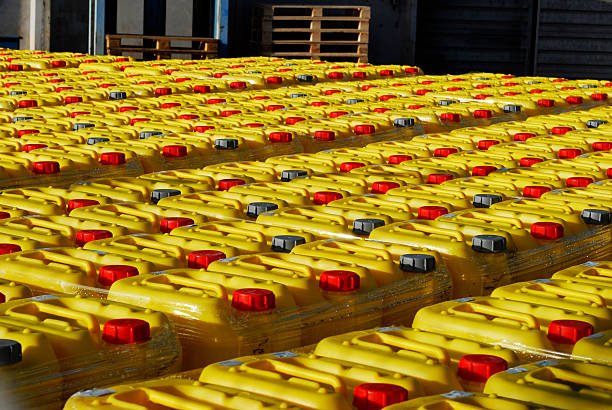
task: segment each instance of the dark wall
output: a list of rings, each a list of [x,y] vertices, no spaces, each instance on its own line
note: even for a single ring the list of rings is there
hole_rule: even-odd
[[[230,56],[252,55],[253,51],[250,47],[251,19],[251,13],[255,4],[262,4],[333,5],[371,6],[371,14],[369,48],[369,61],[376,64],[397,63],[401,61],[405,62],[410,59],[411,45],[408,40],[410,27],[409,22],[409,10],[412,0],[335,0],[331,1],[311,0],[276,0],[272,1],[258,0],[233,0],[231,3],[229,29],[229,51]]]
[[[60,52],[67,51],[86,53],[88,50],[88,42],[89,2],[84,0],[54,0],[50,2],[51,6],[50,15],[51,24],[50,33],[50,51]]]

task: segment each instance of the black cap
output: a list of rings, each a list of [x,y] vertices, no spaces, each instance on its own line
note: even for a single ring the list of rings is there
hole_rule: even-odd
[[[289,253],[296,246],[306,243],[306,241],[304,237],[293,235],[277,235],[272,238],[272,242],[271,249],[276,252]]]
[[[262,73],[261,71],[253,70],[246,72],[249,74],[258,74]]]
[[[477,252],[488,253],[495,253],[504,252],[507,247],[506,242],[506,238],[502,236],[496,235],[476,235],[472,240],[472,249]]]
[[[396,118],[393,122],[395,127],[410,127],[414,126],[415,122],[416,121],[412,118]]]
[[[589,84],[584,84],[586,85],[582,85],[581,87],[586,89],[591,88],[597,88],[597,85]]]
[[[164,135],[163,132],[159,131],[154,131],[150,130],[148,131],[141,131],[139,134],[139,138],[141,139],[145,139],[149,138],[153,136],[160,135]]]
[[[521,106],[519,105],[504,105],[503,108],[504,113],[517,113],[521,112]]]
[[[29,116],[17,116],[12,119],[12,122],[15,123],[21,121],[29,121],[33,120],[33,117]]]
[[[315,78],[311,75],[309,75],[301,74],[297,76],[297,80],[301,82],[312,82],[314,79]]]
[[[365,101],[363,99],[355,98],[351,98],[346,100],[346,104],[355,104],[360,103]]]
[[[436,268],[436,261],[434,256],[426,254],[405,254],[400,256],[400,270],[407,272],[426,273],[434,271]]]
[[[438,101],[438,105],[443,106],[447,106],[455,103],[457,102],[453,100],[449,100],[448,99],[444,100],[440,100]]]
[[[503,197],[499,195],[493,194],[476,194],[473,198],[473,206],[476,208],[488,208],[492,205],[499,202],[503,202]]]
[[[587,127],[590,128],[598,128],[600,125],[605,124],[609,121],[594,119],[596,120],[587,120],[586,123]]]
[[[538,81],[528,81],[527,84],[530,85],[539,84],[542,82]]]
[[[109,99],[112,100],[118,100],[127,99],[127,94],[126,92],[118,91],[113,91],[109,93]]]
[[[172,196],[181,195],[181,191],[176,189],[154,189],[151,193],[150,202],[154,204],[157,204],[161,199],[166,198]]]
[[[223,139],[218,139],[214,140],[214,144],[216,149],[234,149],[238,148],[239,142],[237,139],[231,138],[221,138]]]
[[[365,218],[361,219],[356,219],[353,223],[353,233],[360,235],[369,235],[373,230],[377,228],[385,225],[385,221],[381,219],[373,218]]]
[[[581,217],[585,223],[595,225],[607,225],[612,223],[612,212],[606,210],[594,209],[584,209],[581,213]]]
[[[94,145],[98,143],[111,141],[110,140],[109,138],[101,137],[89,137],[86,142],[88,146],[89,145]]]
[[[281,172],[281,181],[284,182],[288,182],[295,178],[308,176],[308,172],[305,170],[285,170]]]
[[[75,131],[86,128],[95,127],[95,124],[89,123],[75,123],[73,126],[73,131]]]
[[[246,215],[252,218],[255,218],[261,214],[267,212],[278,209],[278,205],[274,203],[268,202],[254,202],[247,205],[247,210]]]
[[[22,347],[20,343],[14,340],[8,339],[0,339],[0,366],[10,365],[21,362],[22,358]]]
[[[21,95],[26,95],[27,93],[27,91],[16,90],[8,92],[10,93],[8,94],[12,96]]]
[[[290,98],[295,98],[308,97],[308,95],[307,94],[299,93],[292,93],[294,94],[290,94]]]

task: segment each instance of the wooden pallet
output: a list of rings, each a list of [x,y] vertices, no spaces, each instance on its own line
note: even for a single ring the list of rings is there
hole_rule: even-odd
[[[208,59],[217,57],[219,43],[218,39],[195,37],[173,36],[152,36],[119,34],[114,34],[110,35],[106,35],[106,53],[109,55],[123,55],[124,52],[134,52],[151,53],[157,60],[162,59],[171,58],[171,54],[188,54],[195,58]],[[147,47],[132,45],[122,45],[122,40],[148,40],[153,43],[153,47]],[[192,48],[184,47],[172,46],[173,41],[186,41],[192,43]]]
[[[368,47],[370,12],[370,8],[365,6],[302,6],[280,5],[257,5],[253,13],[252,36],[252,44],[260,54],[269,56],[325,58],[330,59],[355,59],[359,62],[367,62],[368,56]]]

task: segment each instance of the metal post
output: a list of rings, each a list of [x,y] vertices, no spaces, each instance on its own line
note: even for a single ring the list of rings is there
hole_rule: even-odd
[[[105,49],[104,50],[105,34],[105,0],[89,0],[89,22],[88,45],[88,53],[94,55],[104,55]]]
[[[227,55],[228,34],[229,12],[229,0],[216,0],[215,5],[215,19],[214,23],[215,31],[215,38],[219,39],[219,57],[226,57]]]

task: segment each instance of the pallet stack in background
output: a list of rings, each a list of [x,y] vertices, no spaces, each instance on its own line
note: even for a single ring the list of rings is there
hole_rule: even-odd
[[[609,105],[610,82],[478,73],[453,76],[426,76],[416,67],[280,59],[273,57],[209,60],[136,62],[126,58],[0,50],[0,298],[1,395],[8,403],[30,408],[219,408],[257,407],[342,409],[415,408],[432,405],[502,407],[605,408],[612,400],[610,373],[610,277],[612,205],[612,110]]]

